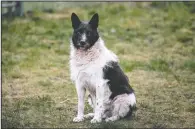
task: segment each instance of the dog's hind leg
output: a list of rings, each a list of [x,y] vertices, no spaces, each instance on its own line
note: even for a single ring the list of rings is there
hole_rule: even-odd
[[[114,107],[112,111],[112,115],[104,120],[107,122],[114,121],[115,121],[123,117],[128,113],[128,109],[125,109],[125,106],[121,104],[115,104],[113,105]]]
[[[129,100],[129,96],[126,94],[121,94],[123,95],[118,95],[113,101],[113,105],[112,116],[108,118],[105,120],[106,122],[118,120],[118,119],[123,118],[129,114],[131,111],[132,113],[131,108],[131,102],[132,102],[130,98]]]

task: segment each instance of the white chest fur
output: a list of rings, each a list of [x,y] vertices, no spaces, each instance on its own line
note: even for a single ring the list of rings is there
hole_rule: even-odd
[[[88,86],[93,86],[102,85],[103,82],[104,84],[106,80],[103,80],[103,68],[106,64],[107,62],[112,61],[116,61],[118,60],[116,55],[107,49],[104,45],[104,43],[102,39],[100,37],[97,42],[90,49],[86,51],[80,50],[76,50],[71,43],[71,47],[70,64],[71,79],[74,81],[82,81],[87,88],[93,88]]]

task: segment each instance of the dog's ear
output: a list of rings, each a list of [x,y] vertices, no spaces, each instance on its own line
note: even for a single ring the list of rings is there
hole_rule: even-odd
[[[99,17],[97,12],[96,14],[94,14],[89,22],[89,23],[92,27],[93,29],[97,29],[98,27]]]
[[[77,29],[81,23],[80,19],[78,17],[75,13],[72,13],[71,17],[72,25],[73,29]]]

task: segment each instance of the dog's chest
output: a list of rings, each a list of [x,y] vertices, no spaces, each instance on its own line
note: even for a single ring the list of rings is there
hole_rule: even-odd
[[[78,74],[78,79],[79,83],[89,91],[91,95],[95,95],[96,97],[96,90],[101,90],[99,91],[104,93],[101,95],[105,96],[102,98],[105,104],[109,103],[109,97],[111,94],[111,92],[108,85],[107,84],[107,79],[106,81],[103,77],[103,70],[101,66],[102,65],[96,64],[95,65],[91,65],[86,68],[87,69],[81,70]],[[102,90],[96,87],[103,87],[103,89],[101,88]]]
[[[102,68],[106,63],[106,61],[101,50],[93,48],[89,51],[85,52],[77,50],[74,54],[73,53],[72,59],[70,63],[71,63],[71,73],[73,77],[73,80],[79,80],[86,81],[88,83],[96,83],[97,79],[98,79],[102,78]]]
[[[71,73],[74,80],[78,82],[80,86],[85,87],[89,92],[94,94],[96,91],[96,87],[103,84],[105,80],[103,78],[103,66],[106,65],[106,61],[104,56],[101,55],[101,53],[98,53],[98,56],[94,57],[97,54],[92,54],[94,55],[89,58],[83,58],[81,57],[71,61],[72,62],[71,65],[72,68]]]
[[[76,70],[75,74],[76,72],[77,74],[77,80],[87,83],[87,85],[97,85],[97,83],[101,83],[100,82],[103,78],[103,72],[101,66],[100,67],[97,63],[93,62],[95,63],[90,63],[86,65],[84,65],[80,67],[76,67],[75,71]]]

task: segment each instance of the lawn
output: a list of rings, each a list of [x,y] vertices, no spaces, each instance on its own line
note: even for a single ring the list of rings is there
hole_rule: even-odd
[[[54,128],[74,128],[78,127],[83,128],[128,128],[189,128],[195,127],[195,7],[195,2],[188,3],[172,2],[164,4],[159,2],[155,3],[140,3],[135,4],[125,3],[112,3],[114,2],[82,6],[68,7],[50,12],[43,12],[38,9],[34,9],[29,13],[25,13],[25,17],[18,17],[10,20],[6,19],[2,19],[2,118],[2,127],[7,128],[15,127]],[[89,119],[79,123],[73,123],[72,120],[76,114],[77,110],[77,97],[74,85],[70,80],[69,65],[69,42],[72,31],[70,17],[73,11],[83,20],[88,20],[97,11],[100,17],[99,31],[107,47],[117,54],[120,60],[120,65],[128,77],[137,97],[137,111],[132,115],[131,119],[123,119],[115,122],[95,124],[91,124]],[[85,110],[86,114],[92,110],[86,102]]]

